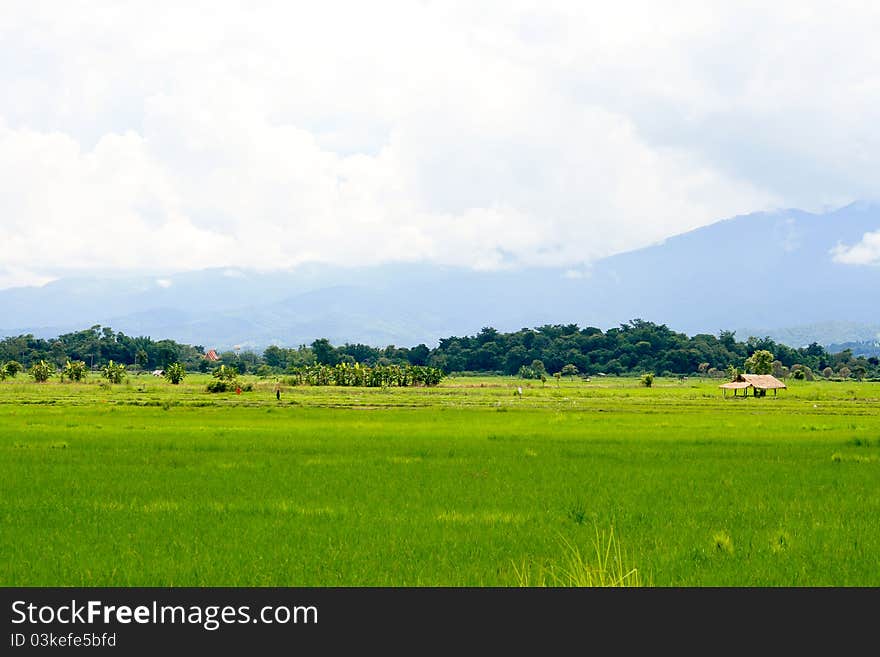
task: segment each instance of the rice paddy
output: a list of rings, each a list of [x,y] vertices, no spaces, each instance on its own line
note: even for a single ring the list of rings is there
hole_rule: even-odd
[[[498,377],[445,379],[437,388],[286,387],[276,401],[273,381],[253,379],[253,392],[210,394],[204,390],[209,377],[189,376],[180,387],[148,376],[130,376],[126,384],[38,384],[19,378],[0,383],[0,586],[483,586],[558,585],[575,557],[586,565],[601,560],[596,537],[615,536],[611,558],[630,579],[653,586],[879,586],[880,577],[880,383],[794,381],[778,398],[722,399],[717,380],[657,379],[651,389],[625,377],[541,383]]]

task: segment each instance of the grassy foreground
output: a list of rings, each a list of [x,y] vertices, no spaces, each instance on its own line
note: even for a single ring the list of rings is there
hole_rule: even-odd
[[[560,572],[573,548],[589,559],[597,534],[612,530],[642,582],[660,586],[880,586],[880,383],[795,382],[777,398],[722,400],[716,381],[658,380],[650,390],[627,378],[538,384],[505,378],[454,378],[433,389],[287,388],[277,403],[271,380],[242,395],[204,393],[205,377],[190,376],[182,387],[144,376],[110,388],[98,384],[35,384],[19,379],[0,383],[0,585],[176,586],[513,585],[545,581],[541,573]]]

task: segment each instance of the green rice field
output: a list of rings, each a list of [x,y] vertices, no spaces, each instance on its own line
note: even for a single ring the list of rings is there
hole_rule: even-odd
[[[190,375],[180,387],[149,376],[129,376],[127,384],[34,383],[22,376],[0,383],[0,586],[514,586],[548,581],[540,575],[564,570],[574,547],[589,560],[599,536],[613,535],[627,568],[638,569],[642,583],[657,586],[880,586],[880,383],[794,381],[776,398],[723,399],[716,380],[657,379],[653,388],[640,387],[639,380],[613,377],[542,383],[499,377],[445,379],[437,388],[286,387],[277,402],[273,382],[254,379],[252,392],[215,394],[204,392],[208,377]]]

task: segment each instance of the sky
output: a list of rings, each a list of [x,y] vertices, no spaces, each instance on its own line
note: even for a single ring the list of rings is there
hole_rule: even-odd
[[[305,262],[364,265],[393,262],[425,262],[485,269],[525,266],[563,266],[574,272],[596,258],[639,247],[730,216],[775,208],[829,209],[857,200],[877,200],[880,165],[880,4],[871,2],[547,2],[167,2],[51,2],[4,0],[0,20],[0,287],[40,284],[69,273],[139,271],[166,273],[211,267],[289,268]],[[880,231],[834,251],[839,263],[880,264]]]

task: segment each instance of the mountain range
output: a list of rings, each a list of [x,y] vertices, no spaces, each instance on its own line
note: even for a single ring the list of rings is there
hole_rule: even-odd
[[[324,336],[335,344],[360,342],[376,346],[432,344],[444,336],[472,334],[489,325],[504,331],[547,324],[576,324],[606,328],[640,317],[691,334],[736,330],[738,338],[766,335],[793,346],[878,340],[880,336],[880,266],[838,263],[833,256],[834,247],[858,243],[866,233],[880,230],[880,204],[856,203],[821,215],[793,209],[737,216],[668,239],[650,247],[615,255],[576,269],[559,266],[490,271],[413,263],[351,268],[320,264],[304,265],[288,271],[262,272],[228,268],[160,275],[99,275],[62,278],[42,286],[0,290],[0,336],[28,333],[47,337],[100,324],[131,335],[145,335],[222,349],[233,347],[260,349],[271,344],[296,346]]]

